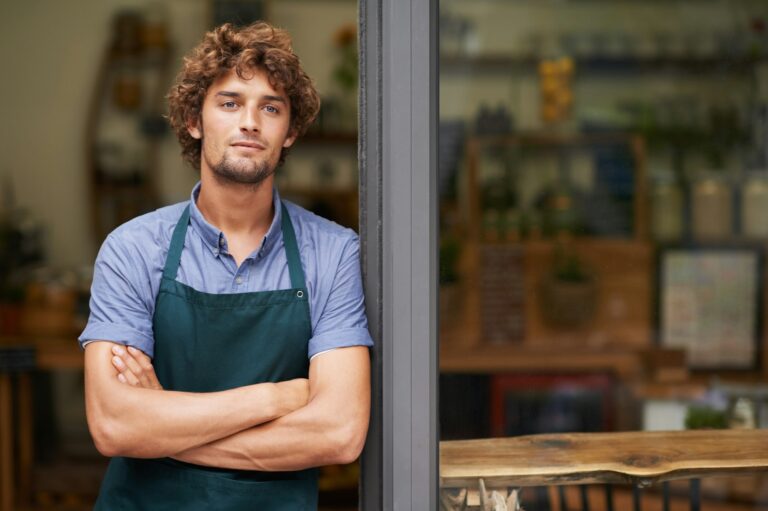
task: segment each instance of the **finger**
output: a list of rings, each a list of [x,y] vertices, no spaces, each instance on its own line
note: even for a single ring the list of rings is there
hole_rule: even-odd
[[[163,390],[155,374],[149,358],[142,352],[132,347],[125,347],[120,345],[116,345],[111,349],[115,356],[113,360],[113,364],[123,376],[124,383],[145,388]]]
[[[127,376],[127,372],[133,373],[132,375],[139,383],[142,387],[149,387],[149,383],[146,377],[143,373],[143,369],[133,357],[123,346],[115,346],[112,350],[115,356],[119,357],[123,367],[121,371],[128,379],[129,383],[133,384],[133,378]],[[117,360],[114,364],[118,364]]]
[[[142,387],[148,388],[152,388],[152,383],[146,373],[143,366],[135,359],[130,349],[129,349],[126,355],[122,357],[123,360],[130,370],[138,379]]]
[[[135,386],[139,385],[140,383],[138,379],[131,371],[126,365],[121,357],[116,355],[112,357],[113,366],[118,370],[118,375],[117,377],[119,381]]]
[[[142,368],[151,388],[162,389],[162,387],[156,375],[152,361],[144,352],[133,347],[128,347],[128,351]]]

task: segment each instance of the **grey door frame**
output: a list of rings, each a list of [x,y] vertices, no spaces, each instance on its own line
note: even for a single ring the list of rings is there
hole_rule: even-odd
[[[360,200],[361,253],[370,325],[375,344],[372,354],[372,414],[366,447],[362,457],[360,510],[403,510],[424,511],[437,509],[438,453],[437,408],[438,404],[437,295],[438,238],[437,149],[438,93],[437,52],[437,0],[360,0]]]

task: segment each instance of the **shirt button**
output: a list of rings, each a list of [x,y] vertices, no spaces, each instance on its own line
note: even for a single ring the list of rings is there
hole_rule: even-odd
[[[242,284],[243,280],[244,279],[240,276],[237,276],[235,280],[236,284]]]
[[[225,240],[222,236],[219,240],[219,244],[220,246],[224,246],[225,244]]]

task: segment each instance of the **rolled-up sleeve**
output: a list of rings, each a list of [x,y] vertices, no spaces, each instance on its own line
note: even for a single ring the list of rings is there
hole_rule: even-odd
[[[105,241],[100,250],[95,263],[90,302],[90,314],[88,322],[79,339],[81,346],[93,340],[105,340],[135,347],[153,357],[154,342],[152,324],[153,304],[151,288],[144,262],[127,242],[111,234]]]
[[[342,251],[329,295],[309,342],[309,358],[321,352],[337,348],[353,346],[372,346],[373,342],[368,329],[363,290],[359,254],[359,242],[357,236],[351,236]]]

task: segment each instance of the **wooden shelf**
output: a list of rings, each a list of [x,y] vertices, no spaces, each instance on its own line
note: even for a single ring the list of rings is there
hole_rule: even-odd
[[[552,146],[567,146],[586,147],[605,144],[631,145],[638,143],[638,135],[630,132],[604,132],[598,133],[568,132],[564,133],[544,131],[531,131],[511,134],[473,135],[468,142],[475,145],[479,148],[493,146],[542,146],[550,150]]]
[[[634,167],[633,172],[634,199],[632,206],[632,236],[640,241],[649,239],[648,213],[647,152],[645,139],[640,135],[623,132],[599,133],[584,133],[530,132],[505,135],[482,135],[469,137],[466,146],[466,154],[467,174],[469,235],[476,240],[480,237],[483,209],[480,180],[482,153],[487,148],[513,148],[544,149],[551,151],[562,149],[587,148],[604,145],[626,146],[632,155]]]
[[[690,381],[683,381],[679,382],[644,382],[638,383],[632,386],[632,394],[642,400],[696,400],[704,398],[709,387],[706,383]]]
[[[84,353],[77,340],[77,332],[70,335],[63,335],[58,337],[21,335],[15,336],[0,336],[0,348],[7,347],[29,347],[35,349],[35,368],[46,370],[69,369],[80,369],[84,367]]]
[[[749,73],[762,59],[746,57],[711,56],[705,57],[682,56],[678,57],[647,57],[643,58],[633,57],[608,56],[596,57],[574,57],[577,72],[601,73],[684,72],[694,74],[727,72],[737,74]],[[500,72],[511,73],[523,71],[537,72],[538,66],[542,59],[538,57],[528,56],[512,56],[508,54],[499,53],[472,56],[460,55],[440,55],[440,71],[455,73],[484,72]]]
[[[440,348],[440,368],[441,372],[462,373],[479,373],[528,372],[589,372],[602,371],[611,372],[623,378],[632,378],[640,375],[642,368],[640,353],[615,349],[594,349],[590,350],[581,348],[568,351],[561,349],[531,348],[515,346],[489,345],[466,349]]]
[[[543,281],[551,271],[556,243],[552,241],[528,241],[520,243],[498,243],[490,244],[471,242],[464,246],[460,265],[459,303],[443,305],[451,308],[441,325],[441,339],[446,347],[469,350],[483,348],[491,338],[484,331],[490,320],[483,315],[490,305],[483,302],[496,296],[487,294],[488,277],[484,277],[484,253],[491,247],[509,247],[510,252],[517,252],[517,263],[510,262],[507,270],[520,275],[519,282],[509,284],[511,291],[500,298],[507,300],[512,292],[523,297],[524,306],[516,313],[523,323],[521,338],[498,338],[509,346],[519,346],[525,349],[565,352],[569,356],[583,350],[618,350],[622,353],[640,351],[652,347],[652,289],[655,264],[651,245],[644,241],[588,238],[574,240],[570,246],[591,274],[597,287],[594,298],[594,314],[582,324],[566,327],[553,324],[544,316],[541,306]],[[451,298],[445,294],[446,303]]]
[[[144,51],[129,58],[137,85],[139,98],[134,105],[118,105],[115,100],[118,80],[123,72],[126,58],[107,48],[104,52],[91,97],[85,133],[85,156],[90,196],[93,233],[95,241],[99,243],[117,226],[134,217],[152,210],[159,206],[156,178],[160,164],[159,148],[161,140],[158,135],[165,130],[165,122],[159,122],[160,132],[156,131],[156,123],[162,119],[161,113],[164,109],[166,87],[170,80],[169,67],[173,50],[169,45],[152,51]],[[120,112],[136,127],[136,139],[143,148],[140,154],[133,154],[135,175],[110,180],[100,153],[105,151],[104,141],[99,139],[104,133],[103,122]],[[109,142],[127,153],[131,146],[122,144],[127,142],[113,133]],[[152,130],[146,131],[148,121],[153,126]]]

